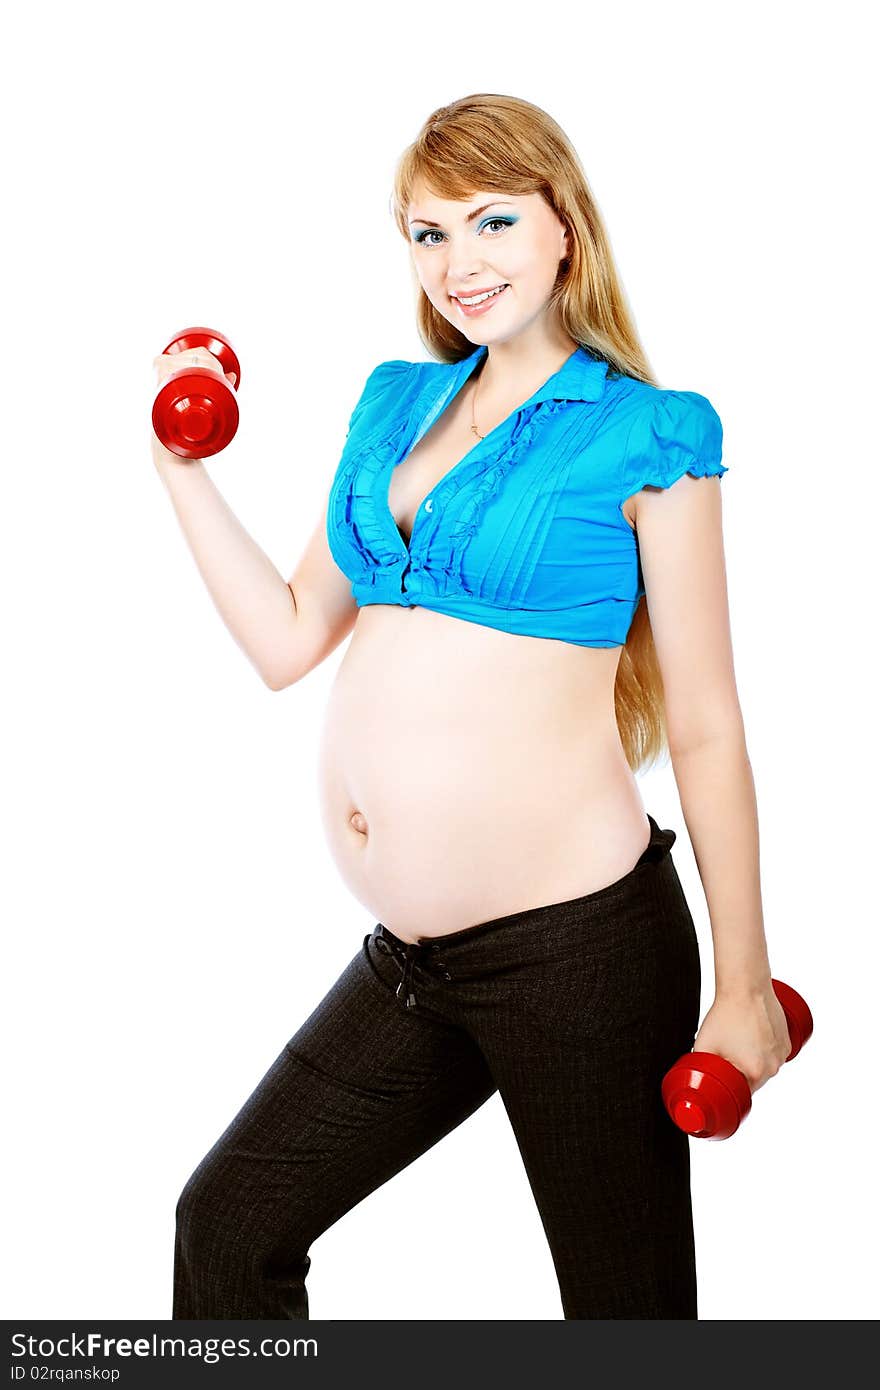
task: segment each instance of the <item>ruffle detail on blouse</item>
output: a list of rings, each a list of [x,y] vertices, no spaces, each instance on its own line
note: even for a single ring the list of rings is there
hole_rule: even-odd
[[[450,536],[450,550],[456,565],[456,582],[462,593],[474,598],[474,591],[467,586],[463,571],[463,561],[468,546],[476,533],[485,509],[497,494],[505,477],[528,448],[544,420],[567,405],[565,400],[549,399],[538,404],[510,437],[499,441],[499,447],[505,452],[484,474],[469,499],[468,504],[452,529]]]
[[[390,510],[386,519],[386,501],[382,495],[383,480],[396,461],[400,444],[407,422],[405,417],[397,424],[389,435],[372,444],[368,442],[356,449],[341,470],[337,495],[338,502],[343,508],[342,517],[337,509],[337,524],[344,522],[343,529],[350,535],[366,568],[372,569],[383,564],[396,562],[402,557],[399,547],[392,543],[396,530]]]

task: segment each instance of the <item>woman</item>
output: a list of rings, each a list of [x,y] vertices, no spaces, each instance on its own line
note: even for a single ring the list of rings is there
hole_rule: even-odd
[[[659,1085],[667,1068],[696,1042],[701,967],[694,925],[669,852],[676,837],[644,811],[634,773],[668,747],[711,915],[717,992],[695,1046],[727,1056],[756,1089],[776,1073],[790,1049],[784,1015],[773,992],[762,920],[755,797],[731,657],[721,530],[721,424],[706,397],[654,384],[627,309],[601,219],[572,146],[548,114],[521,99],[476,94],[435,112],[397,167],[393,208],[417,278],[419,331],[434,360],[381,362],[364,385],[320,522],[288,585],[239,525],[203,471],[154,445],[156,461],[206,581],[231,631],[273,690],[297,683],[352,633],[330,700],[321,756],[322,820],[341,875],[378,922],[350,963],[187,1182],[177,1207],[174,1318],[308,1318],[309,1246],[329,1226],[500,1091],[548,1238],[566,1319],[697,1317],[688,1139],[665,1114]]]

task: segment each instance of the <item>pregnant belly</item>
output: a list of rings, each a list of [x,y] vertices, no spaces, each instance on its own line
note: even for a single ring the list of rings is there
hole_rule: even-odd
[[[318,758],[322,823],[336,867],[357,900],[404,941],[435,937],[513,912],[595,891],[629,872],[647,844],[649,828],[633,774],[626,761],[613,718],[613,685],[618,653],[514,636],[423,610],[374,605],[362,609],[329,699]]]

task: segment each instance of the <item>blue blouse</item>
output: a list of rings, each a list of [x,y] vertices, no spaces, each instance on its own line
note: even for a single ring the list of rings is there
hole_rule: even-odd
[[[708,399],[696,392],[667,390],[618,373],[581,345],[532,397],[474,446],[422,499],[407,546],[387,505],[391,475],[456,396],[489,350],[482,344],[458,363],[385,361],[370,373],[353,413],[328,500],[327,537],[332,557],[351,583],[356,604],[416,605],[504,631],[593,647],[623,646],[644,587],[636,534],[622,514],[622,503],[646,485],[666,488],[687,472],[697,477],[721,476],[722,423]]]

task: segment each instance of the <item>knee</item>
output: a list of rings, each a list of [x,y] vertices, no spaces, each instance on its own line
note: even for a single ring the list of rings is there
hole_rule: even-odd
[[[190,1176],[179,1195],[175,1211],[176,1237],[178,1249],[185,1258],[188,1266],[193,1268],[209,1264],[216,1255],[234,1241],[233,1235],[236,1203],[234,1192],[227,1183],[221,1181],[216,1165],[212,1163],[209,1155]]]
[[[232,1160],[224,1164],[216,1155],[209,1155],[186,1183],[177,1201],[173,1318],[309,1318],[305,1281],[310,1265],[298,1221],[292,1220],[288,1202],[279,1211],[279,1199],[271,1200],[271,1186],[259,1190],[253,1176]]]
[[[293,1248],[299,1256],[306,1254],[307,1242],[292,1220],[298,1206],[288,1190],[283,1214],[269,1198],[271,1190],[261,1187],[262,1170],[250,1171],[235,1160],[212,1151],[192,1174],[179,1194],[175,1212],[177,1246],[181,1256],[190,1270],[221,1266],[227,1270],[234,1267],[261,1270],[271,1267],[282,1251],[287,1255]]]

